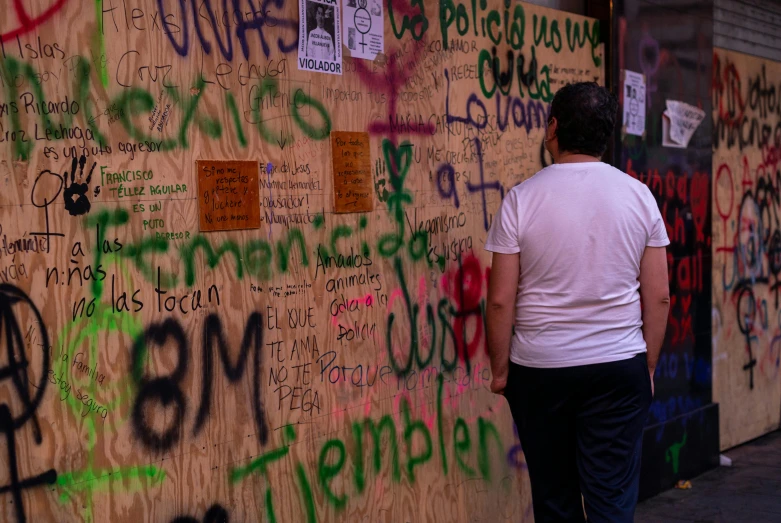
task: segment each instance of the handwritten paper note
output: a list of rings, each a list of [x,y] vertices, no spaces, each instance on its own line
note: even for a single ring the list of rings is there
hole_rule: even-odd
[[[705,117],[705,112],[697,107],[678,101],[666,100],[666,104],[667,110],[663,112],[662,124],[662,145],[666,147],[682,148],[686,148],[692,136]]]
[[[371,165],[369,135],[365,132],[353,132],[333,131],[331,135],[335,201],[335,213],[369,212],[373,208]]]
[[[260,227],[260,208],[258,184],[259,163],[255,161],[215,160],[198,160],[196,164],[198,173],[199,195],[198,199],[201,231],[218,231],[244,229],[256,229]]]

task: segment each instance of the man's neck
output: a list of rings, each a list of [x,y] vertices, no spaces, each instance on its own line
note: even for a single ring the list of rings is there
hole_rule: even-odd
[[[554,163],[558,164],[573,163],[599,162],[601,159],[597,157],[591,155],[578,153],[569,153],[565,152],[558,155],[554,159]]]

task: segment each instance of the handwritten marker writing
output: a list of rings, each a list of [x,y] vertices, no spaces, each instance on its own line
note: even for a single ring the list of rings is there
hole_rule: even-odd
[[[270,202],[273,199],[271,190],[270,175],[273,169],[273,166],[271,162],[268,162],[266,168],[266,170],[269,183],[268,185],[269,191],[269,198]],[[269,223],[268,232],[268,236],[270,242],[271,240],[271,223]],[[271,212],[271,220],[273,223],[274,212],[272,207]]]

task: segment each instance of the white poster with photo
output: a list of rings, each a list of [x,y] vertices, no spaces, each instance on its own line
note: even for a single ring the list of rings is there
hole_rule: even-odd
[[[626,70],[624,71],[623,124],[623,129],[626,134],[631,135],[642,136],[645,134],[646,102],[646,96],[645,79],[643,74]]]
[[[372,60],[380,53],[384,51],[384,30],[382,0],[346,0],[343,9],[343,24],[346,43],[352,57]]]
[[[298,56],[299,70],[303,70],[342,75],[342,46],[341,29],[338,0],[299,0],[299,51]]]

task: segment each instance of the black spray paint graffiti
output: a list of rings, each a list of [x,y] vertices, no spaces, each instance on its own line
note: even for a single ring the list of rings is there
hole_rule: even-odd
[[[75,180],[77,161],[75,156],[72,161],[70,176],[70,186],[68,183],[68,172],[64,171],[64,183],[65,187],[63,193],[66,208],[71,216],[79,216],[88,213],[91,207],[87,194],[89,190],[89,186],[96,163],[94,161],[87,176],[86,180],[84,180],[84,167],[86,163],[86,158],[83,154],[78,160],[79,172],[79,182]]]
[[[51,237],[64,237],[63,233],[51,231],[49,217],[48,208],[52,203],[56,201],[63,189],[63,180],[61,175],[47,169],[40,172],[33,185],[30,195],[31,204],[35,207],[44,209],[46,230],[42,232],[31,232],[29,236],[43,236],[42,243],[46,245],[46,252],[50,252],[50,245]],[[56,186],[56,190],[51,190],[52,183]]]
[[[218,504],[213,504],[208,510],[203,518],[202,523],[229,523],[229,518],[228,513],[225,508]],[[189,516],[180,516],[171,521],[171,523],[200,523],[196,518]]]
[[[12,496],[18,523],[25,522],[26,518],[22,497],[22,492],[40,485],[52,484],[56,481],[57,473],[52,469],[34,477],[26,479],[20,479],[17,465],[15,433],[30,419],[33,424],[33,434],[36,444],[43,442],[40,426],[35,413],[44,395],[49,369],[48,336],[40,313],[28,296],[18,288],[9,284],[0,284],[0,346],[5,342],[7,353],[7,366],[0,368],[0,383],[10,379],[23,407],[22,413],[15,417],[6,403],[0,404],[0,431],[5,437],[7,448],[7,457],[9,484],[0,487],[0,495],[10,492]],[[30,363],[26,357],[24,340],[17,316],[18,308],[27,306],[32,312],[36,326],[42,337],[42,348],[41,369],[36,373],[40,380],[38,384],[30,383],[28,369]],[[38,390],[31,398],[29,385]]]
[[[749,373],[749,388],[754,389],[754,371],[758,363],[753,345],[758,342],[756,329],[767,329],[768,325],[767,303],[762,308],[754,293],[754,285],[768,285],[770,295],[775,295],[775,308],[779,308],[779,294],[781,290],[781,220],[778,209],[781,204],[781,171],[776,171],[775,175],[756,176],[756,189],[745,191],[740,207],[737,223],[741,225],[740,232],[736,236],[736,248],[733,254],[734,272],[733,277],[736,305],[737,321],[740,331],[745,337],[748,362],[743,365],[743,370]]]
[[[41,232],[30,232],[31,236],[45,236],[46,251],[50,253],[50,240],[52,236],[63,237],[63,233],[51,231],[49,218],[48,207],[55,202],[62,192],[65,206],[71,216],[80,216],[88,213],[92,207],[88,197],[89,186],[96,163],[94,161],[85,180],[84,175],[84,169],[86,162],[86,156],[82,155],[78,160],[74,157],[71,164],[69,183],[67,170],[60,174],[47,169],[40,172],[36,178],[30,194],[30,199],[33,206],[44,209],[46,230]],[[95,198],[99,192],[99,187],[95,188]],[[77,166],[79,170],[78,181],[76,177]]]
[[[188,404],[179,385],[187,374],[191,348],[182,327],[176,320],[170,318],[160,323],[153,323],[136,339],[132,348],[132,371],[134,380],[139,386],[132,413],[132,421],[136,435],[145,446],[158,451],[168,451],[180,438]],[[262,316],[256,312],[248,317],[236,364],[231,364],[230,348],[224,336],[221,320],[214,313],[208,316],[204,325],[202,345],[203,379],[200,403],[193,429],[194,436],[200,433],[210,413],[211,407],[213,372],[213,347],[216,343],[225,374],[231,383],[237,383],[244,376],[251,348],[253,353],[252,382],[252,406],[259,440],[264,445],[268,439],[268,432],[263,405],[260,396],[260,380],[261,348],[263,343]],[[177,356],[176,369],[167,376],[149,377],[143,373],[147,354],[151,346],[163,347],[170,338],[173,342]],[[166,429],[161,432],[153,428],[147,415],[147,410],[158,404],[164,408],[174,407],[174,419]]]

